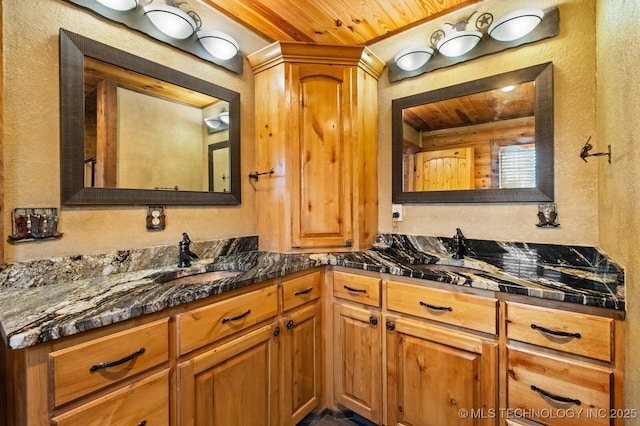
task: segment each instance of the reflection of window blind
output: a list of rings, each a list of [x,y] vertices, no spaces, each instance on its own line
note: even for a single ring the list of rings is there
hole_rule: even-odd
[[[500,148],[499,168],[500,176],[500,188],[530,188],[536,186],[536,157],[535,146],[517,146],[511,145],[509,146],[504,146]]]

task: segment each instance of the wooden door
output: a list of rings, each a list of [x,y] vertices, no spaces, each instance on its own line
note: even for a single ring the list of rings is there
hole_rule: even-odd
[[[498,415],[496,410],[497,390],[497,343],[467,334],[408,319],[391,317],[386,320],[391,323],[393,330],[387,330],[387,364],[388,396],[387,425],[422,426],[496,424]]]
[[[336,402],[378,424],[382,423],[381,399],[382,395],[382,350],[380,314],[374,311],[344,304],[336,304],[334,308],[334,378]]]
[[[310,247],[343,247],[352,245],[352,206],[351,199],[352,187],[351,144],[352,140],[350,67],[340,67],[324,65],[301,65],[292,67],[292,115],[290,119],[295,129],[291,131],[294,156],[293,167],[294,178],[292,188],[292,246],[301,248]]]
[[[321,380],[321,349],[320,302],[299,309],[284,317],[282,322],[284,326],[282,340],[283,357],[283,404],[282,416],[284,425],[295,425],[320,404]]]
[[[179,425],[210,426],[278,425],[278,337],[275,337],[277,324],[273,324],[260,328],[225,344],[221,345],[178,365],[178,404]]]
[[[461,190],[474,188],[474,150],[470,147],[460,148],[434,151],[426,151],[415,154],[416,179],[415,186],[415,191],[448,190]]]

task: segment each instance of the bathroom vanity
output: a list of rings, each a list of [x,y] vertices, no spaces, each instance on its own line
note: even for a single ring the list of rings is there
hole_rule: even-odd
[[[0,294],[0,315],[5,341],[2,357],[7,383],[8,425],[81,425],[123,422],[130,424],[257,424],[294,425],[314,410],[348,408],[379,424],[424,424],[438,418],[440,423],[479,424],[623,424],[623,416],[624,271],[594,248],[468,241],[469,256],[459,260],[450,258],[451,239],[395,235],[388,249],[326,254],[282,254],[255,250],[217,253],[182,269],[169,265],[29,288],[5,288]]]

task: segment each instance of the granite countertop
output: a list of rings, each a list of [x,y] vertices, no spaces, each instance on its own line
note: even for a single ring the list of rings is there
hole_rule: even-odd
[[[624,271],[595,248],[467,240],[468,253],[464,259],[451,259],[452,241],[446,238],[394,235],[388,248],[339,253],[301,254],[284,254],[257,250],[257,242],[237,251],[216,251],[209,257],[193,262],[189,268],[177,268],[176,264],[123,272],[32,287],[11,286],[0,290],[0,322],[5,340],[12,349],[23,348],[148,314],[321,265],[333,265],[410,277],[499,292],[504,292],[625,311]],[[215,270],[240,271],[237,275],[199,284],[169,285],[166,280]],[[441,265],[441,269],[432,269],[432,264]]]

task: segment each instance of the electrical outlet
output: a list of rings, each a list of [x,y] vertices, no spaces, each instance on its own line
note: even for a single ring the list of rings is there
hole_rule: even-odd
[[[403,221],[403,219],[402,204],[392,204],[392,219],[395,221],[399,222]]]

